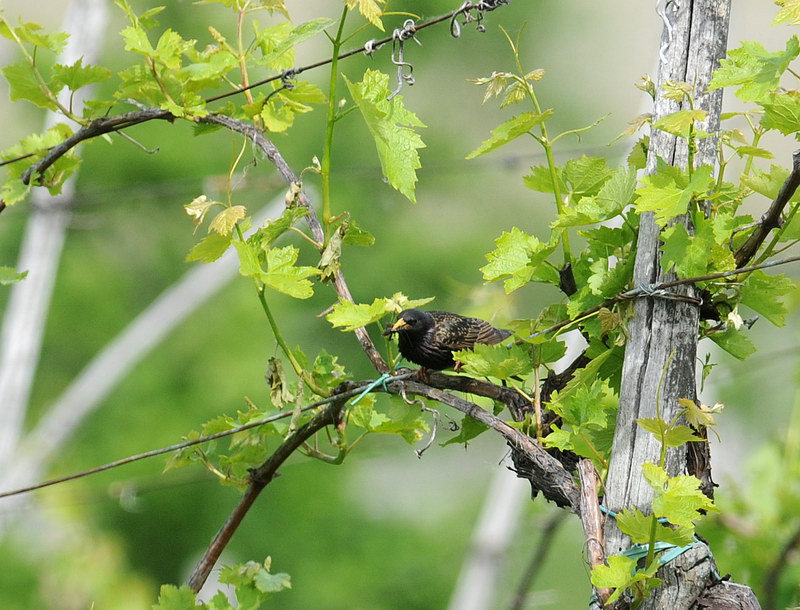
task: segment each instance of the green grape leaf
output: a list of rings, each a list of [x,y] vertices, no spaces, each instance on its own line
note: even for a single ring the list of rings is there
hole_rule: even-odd
[[[589,267],[592,273],[584,282],[592,294],[605,298],[616,294],[622,291],[626,288],[632,277],[633,269],[635,262],[635,257],[630,256],[618,262],[612,268],[608,268],[610,262],[608,258],[600,258],[590,264]]]
[[[56,111],[57,107],[53,100],[48,96],[35,76],[34,70],[29,63],[25,61],[21,61],[14,64],[7,65],[1,69],[10,87],[10,99],[13,101],[22,100],[26,100],[42,108]]]
[[[414,127],[426,127],[414,113],[406,109],[401,96],[396,96],[387,101],[390,92],[388,88],[389,76],[374,70],[367,70],[362,81],[358,83],[352,83],[345,77],[350,93],[364,118],[375,142],[382,170],[390,185],[408,198],[411,202],[416,202],[415,193],[415,185],[417,181],[416,170],[421,167],[418,150],[426,146]]]
[[[637,195],[636,206],[639,212],[651,211],[655,213],[656,222],[659,226],[663,227],[673,218],[685,213],[691,198],[691,193],[677,186],[674,181],[660,174],[655,174],[651,176],[647,176],[642,179],[643,186],[636,190]]]
[[[386,299],[377,298],[370,304],[358,304],[345,301],[336,304],[326,318],[331,323],[333,327],[342,327],[345,332],[352,331],[378,321],[391,311],[387,304]]]
[[[625,508],[618,512],[615,518],[617,525],[622,532],[631,538],[634,543],[645,543],[649,542],[653,516],[646,516],[638,509],[632,509]]]
[[[557,340],[548,340],[534,345],[530,350],[531,361],[534,366],[539,366],[548,363],[555,362],[562,358],[566,352],[567,346],[565,342]]]
[[[321,274],[318,268],[307,266],[295,266],[300,250],[293,246],[286,246],[281,248],[272,248],[266,251],[266,272],[261,272],[260,279],[268,286],[292,297],[301,299],[310,298],[313,294],[313,284],[307,278]]]
[[[771,151],[758,147],[746,145],[736,147],[735,150],[736,154],[740,157],[754,157],[766,159],[773,159],[774,155]]]
[[[388,420],[374,428],[372,432],[391,434],[397,434],[409,444],[412,444],[421,439],[424,434],[428,432],[429,428],[427,423],[420,413],[419,407],[415,405],[408,405],[400,397],[393,397],[391,401],[392,406],[388,413]]]
[[[120,33],[125,43],[124,48],[126,50],[142,54],[151,57],[155,54],[155,50],[149,40],[146,32],[143,28],[135,26],[126,26]]]
[[[776,326],[785,326],[787,309],[781,298],[786,295],[795,292],[797,288],[794,281],[782,275],[770,276],[759,269],[751,273],[741,289],[741,302],[766,318]]]
[[[530,174],[526,175],[523,179],[525,185],[532,190],[539,192],[550,193],[555,193],[553,178],[549,167],[543,166],[532,166]],[[565,180],[564,168],[555,167],[554,170],[558,186],[559,192],[563,194],[567,191],[567,186]]]
[[[655,219],[657,224],[663,228],[670,220],[686,212],[689,203],[693,197],[705,195],[713,181],[711,166],[702,166],[696,169],[690,179],[683,171],[678,168],[659,162],[657,172],[642,179],[643,186],[636,190],[638,197],[636,204],[637,212],[651,211],[655,213]]]
[[[667,483],[669,477],[665,470],[659,466],[651,462],[645,462],[642,466],[643,475],[645,479],[657,492],[663,490]]]
[[[345,333],[378,321],[387,314],[400,312],[405,309],[417,307],[430,302],[434,298],[426,298],[413,300],[398,292],[388,298],[375,298],[371,304],[359,304],[348,302],[341,302],[336,304],[326,318],[334,327],[343,327]]]
[[[352,220],[347,220],[343,223],[344,229],[344,233],[343,242],[346,244],[362,246],[372,246],[375,242],[375,237],[369,232],[362,228],[359,224]]]
[[[462,418],[459,428],[459,433],[439,444],[443,447],[452,444],[457,444],[467,446],[470,441],[490,428],[485,424],[467,415]]]
[[[675,224],[665,229],[659,237],[663,242],[663,255],[661,259],[662,267],[666,272],[674,268],[678,278],[688,278],[702,275],[706,273],[711,262],[709,254],[716,244],[710,223],[702,222],[694,236],[690,236],[683,224]]]
[[[380,5],[385,3],[385,0],[346,0],[347,7],[351,10],[357,8],[360,14],[368,20],[373,25],[384,32],[384,28],[380,18],[383,14],[383,10]]]
[[[717,423],[713,416],[717,413],[721,412],[724,407],[723,403],[718,403],[711,407],[700,402],[684,398],[679,398],[679,403],[685,410],[685,416],[688,423],[697,429],[715,426]]]
[[[385,298],[387,308],[389,312],[399,313],[406,309],[419,307],[428,303],[435,299],[434,297],[418,299],[409,299],[407,296],[400,292],[396,292],[390,297]]]
[[[764,109],[764,113],[760,121],[761,125],[767,129],[774,129],[785,135],[791,134],[800,131],[800,92],[796,91],[786,91],[788,92],[774,93],[769,96],[763,101],[759,102]]]
[[[455,360],[462,363],[462,370],[468,375],[478,377],[494,377],[500,379],[508,379],[515,376],[524,376],[530,373],[533,367],[531,360],[524,347],[512,344],[510,348],[500,344],[494,345],[475,344],[473,350],[460,350],[452,352]]]
[[[656,493],[652,505],[654,514],[667,519],[673,525],[692,527],[694,521],[701,517],[700,511],[706,511],[717,510],[712,501],[700,489],[700,481],[697,477],[689,475],[679,475],[668,478],[665,490],[655,488]]]
[[[332,25],[335,21],[325,18],[319,18],[308,21],[292,28],[290,23],[286,23],[266,28],[256,33],[264,56],[257,61],[278,70],[294,65],[294,48],[301,43],[311,38]]]
[[[697,109],[692,110],[681,110],[662,117],[653,123],[653,127],[674,135],[685,138],[688,137],[690,129],[694,126],[696,122],[702,122],[706,120],[708,114],[705,110]]]
[[[572,197],[586,197],[598,194],[603,185],[612,177],[615,171],[607,167],[606,159],[602,158],[583,155],[578,159],[572,159],[567,162],[564,168],[564,174]]]
[[[658,562],[654,562],[649,570],[636,570],[637,560],[621,555],[612,555],[607,558],[608,565],[597,565],[592,567],[591,582],[594,587],[615,589],[605,604],[610,605],[617,601],[627,588],[635,584],[645,581],[648,589],[654,588],[661,585],[661,580],[653,576],[659,567]]]
[[[524,134],[529,132],[533,127],[542,123],[550,117],[554,112],[550,109],[540,113],[524,113],[506,121],[491,131],[491,137],[483,142],[480,146],[467,155],[465,159],[472,159],[492,151],[502,146]]]
[[[795,25],[800,24],[800,0],[780,0],[775,3],[782,7],[772,23],[775,24],[787,23],[791,25]]]
[[[554,228],[585,225],[599,223],[619,215],[630,203],[635,192],[637,182],[635,169],[630,166],[626,166],[615,171],[602,185],[596,195],[582,197],[576,205],[565,208],[564,213],[550,226]]]
[[[703,441],[706,440],[696,435],[692,429],[688,426],[684,425],[671,426],[661,418],[641,418],[637,420],[637,424],[652,434],[659,442],[663,442],[670,447],[676,447],[681,446],[688,442],[695,441]]]
[[[545,243],[513,226],[511,232],[503,232],[501,236],[495,240],[496,249],[485,256],[489,263],[480,269],[484,278],[488,282],[504,279],[504,285],[507,295],[534,279],[549,282],[557,285],[559,280],[557,271],[543,262],[556,249],[557,243]]]
[[[239,272],[242,276],[255,278],[260,277],[262,271],[261,264],[257,250],[253,244],[249,242],[243,242],[237,239],[231,242],[236,249],[239,259]]]
[[[275,593],[287,589],[291,589],[291,579],[289,574],[283,573],[272,574],[265,570],[260,570],[253,579],[253,583],[258,590],[264,593]]]
[[[153,610],[196,610],[195,592],[191,590],[189,586],[184,584],[179,587],[167,584],[161,585],[159,593],[158,603],[153,606]]]
[[[76,62],[69,66],[58,64],[54,65],[52,69],[53,77],[51,85],[55,91],[59,90],[62,86],[66,86],[70,90],[75,91],[87,85],[102,82],[111,77],[111,71],[103,67],[89,65],[83,66],[83,58],[79,58]]]
[[[739,360],[743,360],[754,353],[756,349],[755,345],[745,336],[741,330],[730,327],[723,331],[710,333],[708,337],[721,348]]]
[[[633,542],[643,544],[649,543],[653,517],[644,515],[640,510],[636,509],[631,510],[626,508],[618,513],[615,520],[620,530],[631,538]],[[688,526],[680,526],[673,528],[660,523],[656,523],[656,540],[681,547],[690,544],[694,539],[694,527]]]
[[[769,172],[765,172],[759,169],[755,168],[752,174],[748,175],[742,175],[740,180],[743,185],[764,196],[771,200],[775,199],[790,173],[788,169],[777,165],[771,165]],[[800,201],[800,192],[796,191],[790,200],[795,202]]]
[[[350,374],[346,372],[344,365],[340,364],[337,356],[329,354],[326,350],[321,349],[314,361],[311,371],[312,376],[318,387],[325,391],[330,391],[343,381],[350,378]]]
[[[683,425],[678,425],[670,428],[664,438],[665,444],[669,447],[678,447],[690,442],[704,442],[705,439],[696,435],[694,431],[689,426]]]
[[[208,229],[209,233],[214,232],[224,236],[227,236],[231,234],[236,223],[245,218],[247,211],[245,207],[241,205],[236,205],[225,209],[219,213],[211,222]]]
[[[558,393],[554,393],[548,408],[560,415],[565,423],[576,429],[587,427],[597,427],[601,428],[607,426],[610,414],[616,407],[611,394],[603,382],[595,380],[590,383],[578,383],[569,390],[563,390]]]
[[[770,53],[758,42],[743,42],[740,48],[729,50],[727,58],[720,60],[720,68],[715,71],[709,87],[710,90],[731,86],[739,86],[735,93],[742,101],[758,101],[778,87],[781,77],[792,61],[800,55],[800,41],[794,36],[788,40],[784,51]]]
[[[292,206],[284,209],[280,217],[273,219],[267,219],[264,224],[257,232],[260,236],[262,246],[266,247],[271,245],[275,240],[283,234],[300,219],[308,215],[309,211],[307,208],[300,206]]]
[[[637,423],[640,427],[654,435],[659,440],[663,434],[665,434],[670,425],[661,418],[638,418]]]
[[[10,285],[21,281],[28,275],[28,271],[18,272],[12,267],[6,266],[0,266],[0,285]]]
[[[186,262],[198,261],[209,263],[219,259],[225,253],[231,242],[231,236],[214,233],[209,235],[202,239],[190,249],[185,259]]]
[[[371,432],[375,431],[382,426],[389,424],[390,420],[388,416],[375,410],[375,398],[374,394],[368,394],[359,399],[358,403],[349,409],[349,422],[354,425],[367,431]]]

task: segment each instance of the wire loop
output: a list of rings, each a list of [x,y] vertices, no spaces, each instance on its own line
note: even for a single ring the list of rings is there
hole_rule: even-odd
[[[416,25],[413,19],[407,19],[404,23],[402,29],[395,29],[392,36],[392,49],[391,60],[393,64],[397,66],[397,85],[394,91],[392,91],[386,99],[391,100],[401,91],[404,83],[411,87],[416,82],[412,75],[413,69],[413,65],[405,61],[404,54],[404,44],[406,40],[413,39],[416,32]]]

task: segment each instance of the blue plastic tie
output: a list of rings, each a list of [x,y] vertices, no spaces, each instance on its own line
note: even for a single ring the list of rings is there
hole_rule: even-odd
[[[365,396],[378,386],[382,386],[384,390],[389,391],[386,385],[386,381],[392,377],[389,373],[383,373],[379,378],[375,380],[371,383],[357,396],[349,403],[350,406],[354,406]]]

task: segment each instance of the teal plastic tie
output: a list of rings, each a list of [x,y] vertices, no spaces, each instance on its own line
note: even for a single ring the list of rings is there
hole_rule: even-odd
[[[350,406],[354,406],[365,396],[378,386],[382,386],[384,390],[389,391],[386,385],[386,381],[393,377],[387,373],[383,373],[379,378],[375,380],[371,383],[358,395],[349,403]]]
[[[700,540],[695,537],[695,541],[683,547],[679,547],[673,544],[659,541],[655,543],[655,553],[665,552],[657,558],[660,565],[664,565],[675,559],[688,550],[700,544]],[[649,549],[649,544],[636,543],[621,554],[624,556],[637,560],[641,559],[647,556]],[[602,512],[612,517],[616,517],[617,513],[601,504],[598,506]],[[661,518],[657,520],[661,523],[668,523],[667,518]],[[719,579],[718,573],[713,574]]]

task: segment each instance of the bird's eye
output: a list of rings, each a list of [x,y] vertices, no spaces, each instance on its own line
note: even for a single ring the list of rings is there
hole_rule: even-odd
[[[411,326],[415,325],[417,321],[415,321],[417,320],[412,318],[412,319],[407,320],[407,324],[411,325]]]

